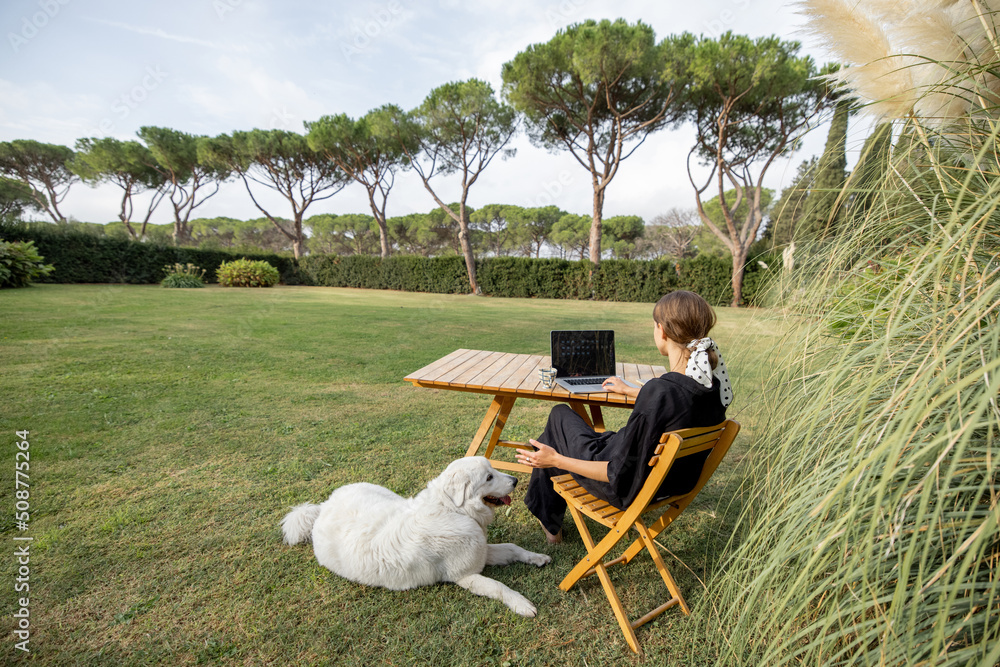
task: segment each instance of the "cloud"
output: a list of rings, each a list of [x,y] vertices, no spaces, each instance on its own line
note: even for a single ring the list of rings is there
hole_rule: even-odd
[[[196,84],[181,84],[182,93],[194,108],[200,109],[204,121],[202,131],[215,127],[221,132],[256,127],[263,129],[281,129],[303,132],[303,121],[316,119],[325,113],[331,113],[318,99],[292,80],[273,76],[263,67],[246,58],[225,55],[218,57],[214,63],[214,80]]]
[[[210,41],[187,36],[171,34],[159,28],[148,28],[139,26],[135,26],[120,22],[88,17],[89,21],[117,28],[142,35],[148,35],[157,37],[168,40],[197,45],[216,50],[245,52],[249,50],[248,48],[243,46],[225,45]]]
[[[32,82],[25,85],[0,78],[0,99],[4,100],[0,108],[0,135],[5,140],[20,138],[72,146],[77,138],[93,134],[93,116],[100,113],[106,105],[99,95],[88,93],[68,93],[44,82]]]

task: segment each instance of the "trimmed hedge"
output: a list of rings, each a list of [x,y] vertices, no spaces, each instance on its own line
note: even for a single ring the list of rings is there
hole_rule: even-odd
[[[477,280],[483,293],[490,296],[524,298],[589,299],[609,301],[654,302],[670,290],[685,289],[697,292],[714,305],[728,305],[732,300],[731,259],[703,255],[678,262],[663,260],[604,260],[596,268],[587,260],[577,261],[507,257],[477,259]],[[392,256],[386,259],[370,256],[311,255],[298,261],[302,277],[311,285],[458,294],[470,293],[463,257],[457,256],[428,258],[416,256]],[[762,299],[767,273],[754,259],[745,268],[743,302],[756,305]],[[771,266],[780,266],[780,258],[763,258]]]
[[[0,228],[0,238],[11,241],[33,241],[38,250],[55,269],[52,273],[37,282],[62,283],[113,283],[146,284],[159,283],[165,276],[164,266],[168,265],[192,263],[206,270],[206,280],[215,282],[215,271],[223,263],[238,257],[266,261],[277,268],[285,285],[302,283],[295,259],[271,254],[236,254],[219,250],[209,250],[144,243],[56,228],[47,229],[34,225],[5,225]]]
[[[464,260],[461,256],[427,257],[404,255],[392,256],[384,260],[378,257],[363,255],[340,256],[334,255],[310,255],[299,260],[300,271],[313,285],[374,289],[387,289],[404,291],[461,294],[470,292]]]
[[[142,243],[35,225],[0,226],[0,238],[12,241],[32,241],[55,270],[41,281],[64,283],[159,283],[164,276],[164,265],[195,263],[215,282],[217,267],[238,257],[265,261],[278,268],[283,283],[467,295],[470,291],[463,257],[455,255],[431,258],[400,254],[385,259],[364,255],[311,255],[298,260],[271,254],[249,254]],[[730,259],[706,255],[676,262],[668,260],[604,260],[596,267],[587,260],[577,261],[512,257],[496,257],[477,260],[477,279],[484,294],[501,297],[569,299],[639,302],[654,302],[670,290],[685,289],[699,293],[712,305],[728,305],[732,299]],[[780,269],[781,257],[754,257],[745,268],[743,302],[752,305],[761,304],[768,275]],[[757,260],[762,260],[772,268],[763,269]]]

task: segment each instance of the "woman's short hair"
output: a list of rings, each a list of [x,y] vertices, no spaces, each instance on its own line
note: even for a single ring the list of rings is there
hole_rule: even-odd
[[[691,291],[677,290],[664,295],[655,305],[652,317],[661,327],[665,335],[671,340],[685,348],[692,341],[707,337],[716,323],[716,316],[711,306],[699,295]],[[718,365],[718,359],[713,349],[708,351],[712,369]]]

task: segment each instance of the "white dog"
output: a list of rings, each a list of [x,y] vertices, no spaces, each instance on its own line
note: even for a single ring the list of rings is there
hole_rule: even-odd
[[[480,574],[485,565],[504,565],[517,561],[542,566],[552,561],[548,555],[529,552],[514,544],[488,544],[486,530],[494,515],[494,508],[511,502],[510,495],[517,483],[517,478],[496,471],[484,457],[469,457],[455,460],[417,496],[405,499],[382,487],[366,483],[356,483],[337,488],[322,505],[306,503],[293,508],[281,522],[285,543],[296,544],[312,539],[315,554],[320,564],[347,579],[363,584],[402,590],[442,582],[453,582],[475,594],[500,600],[516,613],[528,617],[535,617],[536,609],[528,599],[501,583]]]

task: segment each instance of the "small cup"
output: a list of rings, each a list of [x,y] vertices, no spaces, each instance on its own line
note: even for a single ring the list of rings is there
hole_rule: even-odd
[[[556,374],[556,370],[553,368],[540,368],[538,372],[541,383],[544,388],[551,388],[553,387]]]

